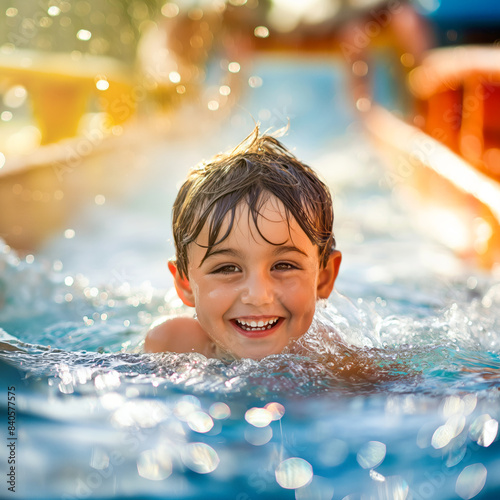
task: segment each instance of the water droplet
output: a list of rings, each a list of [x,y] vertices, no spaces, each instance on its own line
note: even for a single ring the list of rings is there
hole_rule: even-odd
[[[212,404],[209,409],[209,413],[213,418],[218,419],[226,419],[231,415],[231,411],[229,406],[226,404],[221,402],[217,402]]]
[[[60,8],[54,5],[52,6],[50,6],[47,11],[48,14],[53,17],[58,16],[61,12]]]
[[[384,482],[386,478],[383,475],[372,469],[370,471],[370,478],[374,480],[374,481],[383,482]]]
[[[483,488],[486,481],[487,473],[486,467],[480,463],[479,463],[466,466],[457,478],[455,490],[458,495],[465,500],[469,500],[479,494]]]
[[[5,106],[12,108],[18,108],[22,106],[26,100],[28,94],[26,88],[21,85],[15,85],[7,89],[3,96],[3,102]]]
[[[104,91],[108,89],[109,87],[109,83],[107,80],[103,79],[99,79],[96,83],[96,88],[101,91]]]
[[[173,71],[169,73],[169,80],[173,83],[178,84],[176,83],[180,83],[181,79],[181,76],[177,71]]]
[[[370,441],[363,446],[357,455],[357,460],[360,466],[366,469],[374,468],[381,464],[385,457],[386,453],[386,446],[384,443],[376,441]]]
[[[176,417],[182,421],[188,421],[189,417],[191,413],[199,411],[201,408],[201,404],[198,398],[194,396],[183,396],[176,404],[173,412]]]
[[[109,372],[97,375],[94,381],[94,384],[97,390],[104,390],[117,387],[121,385],[120,377],[118,372],[111,370]]]
[[[77,32],[77,35],[76,35],[79,40],[86,41],[90,40],[92,36],[92,34],[89,30],[81,29]]]
[[[259,26],[255,28],[254,33],[255,37],[260,38],[265,38],[269,37],[269,29],[265,26]]]
[[[186,422],[193,431],[201,433],[205,433],[210,431],[213,427],[213,420],[209,415],[202,411],[194,411],[188,415]]]
[[[313,479],[313,470],[311,464],[305,460],[300,458],[289,458],[280,463],[275,472],[276,480],[280,486],[286,489],[295,489],[300,488],[308,484]]]
[[[357,76],[364,76],[368,74],[368,66],[366,62],[362,60],[358,60],[353,63],[352,68],[352,72]]]
[[[161,11],[162,15],[168,18],[172,18],[178,15],[180,11],[179,6],[174,3],[169,2],[162,6]]]
[[[197,442],[199,443],[191,443],[186,446],[181,455],[182,460],[186,467],[197,473],[204,474],[211,473],[218,467],[220,460],[215,450],[205,443]]]
[[[268,410],[264,408],[250,408],[245,414],[245,420],[252,425],[256,427],[264,427],[268,426],[273,419],[273,414]]]
[[[279,403],[273,402],[272,402],[265,405],[265,409],[269,411],[271,413],[273,421],[280,420],[283,416],[285,413],[285,407]]]
[[[154,480],[163,480],[169,477],[172,472],[172,463],[170,457],[164,453],[152,449],[141,452],[137,461],[137,467],[139,475],[145,479]]]
[[[467,280],[467,287],[472,290],[476,288],[478,283],[478,281],[476,277],[470,276]]]
[[[360,97],[356,102],[356,107],[359,111],[364,112],[368,112],[371,108],[371,100],[365,97]]]
[[[445,418],[449,417],[457,413],[462,413],[464,409],[464,404],[460,397],[456,396],[449,396],[444,400],[442,408],[442,413]]]
[[[486,447],[490,446],[496,438],[498,431],[498,423],[496,419],[491,418],[489,414],[483,414],[474,420],[469,429],[469,433],[471,438],[475,441],[481,446]]]
[[[468,394],[463,397],[464,408],[463,412],[464,416],[467,416],[471,414],[474,410],[477,404],[477,398],[475,394]]]
[[[262,86],[263,82],[262,78],[258,76],[251,76],[248,80],[248,82],[249,86],[253,88],[257,88]]]
[[[237,62],[230,62],[228,65],[228,70],[232,73],[237,73],[240,71],[241,67],[239,63]]]
[[[443,448],[450,443],[451,440],[454,436],[451,428],[445,424],[438,427],[435,431],[432,437],[431,442],[432,446],[436,449],[440,449]]]
[[[210,100],[207,106],[209,110],[214,111],[218,110],[219,108],[219,102],[215,100]]]

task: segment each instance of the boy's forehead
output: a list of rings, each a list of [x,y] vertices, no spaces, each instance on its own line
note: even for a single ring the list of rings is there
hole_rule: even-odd
[[[291,241],[301,234],[305,234],[295,219],[285,208],[282,202],[275,196],[269,195],[262,203],[259,207],[255,222],[254,217],[247,202],[243,201],[236,207],[233,224],[230,232],[228,236],[237,238],[242,241],[250,239],[259,241],[263,238],[274,244],[283,244]],[[209,224],[207,223],[200,233],[196,241],[199,245],[207,245],[209,237]],[[231,214],[227,213],[223,220],[218,236],[225,235],[231,222]]]

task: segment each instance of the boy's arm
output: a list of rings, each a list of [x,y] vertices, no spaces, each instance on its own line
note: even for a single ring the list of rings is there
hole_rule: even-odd
[[[212,356],[212,343],[209,337],[201,327],[198,321],[194,318],[181,316],[166,319],[162,322],[153,326],[148,332],[145,339],[144,348],[144,352],[163,352],[167,351],[181,353],[197,352],[207,356]]]

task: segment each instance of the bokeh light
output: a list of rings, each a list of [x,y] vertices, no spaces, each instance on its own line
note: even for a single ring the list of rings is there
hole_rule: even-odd
[[[185,466],[195,472],[202,474],[208,474],[214,471],[218,467],[220,460],[215,450],[210,446],[204,443],[197,442],[195,443],[191,443],[186,446],[182,453],[182,460]]]
[[[82,29],[78,31],[76,36],[77,36],[78,39],[84,41],[88,41],[92,38],[92,34],[89,30],[83,29]]]
[[[202,411],[194,411],[189,414],[186,421],[189,427],[194,431],[201,433],[207,433],[213,428],[214,424],[212,419],[209,415]]]
[[[137,466],[138,474],[142,477],[149,480],[160,481],[169,477],[172,473],[172,463],[169,456],[156,450],[152,449],[153,450],[146,450],[140,453],[137,460]]]
[[[273,413],[265,408],[259,408],[255,407],[248,410],[245,414],[245,420],[250,424],[256,427],[265,427],[269,425],[273,419]]]
[[[479,463],[477,464],[473,464],[465,467],[457,478],[455,490],[460,497],[465,500],[469,500],[479,494],[482,490],[485,484],[487,476],[487,469],[483,464]]]
[[[386,446],[384,443],[377,441],[370,441],[361,448],[357,454],[357,460],[360,466],[365,469],[369,469],[374,468],[381,464],[385,458],[386,452]]]
[[[231,415],[231,411],[229,406],[225,403],[220,402],[216,402],[211,405],[209,409],[209,413],[213,418],[221,420],[229,418]]]
[[[311,464],[302,458],[293,457],[285,460],[280,463],[275,472],[276,480],[281,487],[287,489],[295,489],[300,488],[308,484],[313,479],[313,470]]]

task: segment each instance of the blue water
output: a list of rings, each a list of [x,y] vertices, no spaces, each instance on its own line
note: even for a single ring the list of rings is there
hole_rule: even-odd
[[[72,498],[273,499],[414,499],[497,498],[500,493],[500,466],[498,441],[500,345],[500,276],[466,266],[417,226],[415,209],[406,205],[395,189],[389,188],[383,167],[348,109],[345,86],[335,67],[322,60],[278,64],[264,61],[252,70],[264,79],[262,87],[248,90],[228,120],[195,136],[157,138],[141,147],[145,167],[141,182],[121,200],[108,200],[102,206],[90,202],[68,226],[76,232],[72,239],[56,234],[37,254],[21,257],[2,243],[0,255],[0,341],[19,350],[0,352],[3,409],[7,408],[7,387],[13,385],[16,399],[16,498]],[[292,132],[283,140],[327,179],[334,193],[337,243],[344,256],[335,294],[319,306],[311,330],[283,353],[261,360],[220,361],[193,354],[145,354],[140,351],[145,331],[157,317],[182,311],[165,266],[173,251],[169,231],[169,212],[177,184],[192,163],[228,147],[246,135],[259,115],[264,127],[279,126],[288,115]],[[0,472],[5,479],[8,459],[1,457]],[[9,443],[4,419],[2,444]],[[281,67],[288,78],[277,79]],[[2,497],[10,493],[2,482]]]

